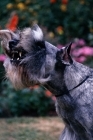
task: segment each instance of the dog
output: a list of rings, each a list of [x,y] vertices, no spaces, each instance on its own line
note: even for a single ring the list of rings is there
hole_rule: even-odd
[[[6,73],[6,77],[11,81],[13,85],[16,89],[20,89],[29,87],[33,85],[42,85],[53,93],[56,97],[56,111],[58,115],[62,118],[65,124],[65,127],[60,137],[60,140],[93,140],[93,69],[90,68],[82,64],[75,61],[71,56],[71,43],[61,49],[59,49],[53,45],[46,41],[45,42],[44,36],[42,31],[38,25],[35,25],[31,28],[26,28],[22,30],[15,33],[9,30],[0,30],[0,37],[2,40],[1,44],[7,57],[4,63],[4,65]]]

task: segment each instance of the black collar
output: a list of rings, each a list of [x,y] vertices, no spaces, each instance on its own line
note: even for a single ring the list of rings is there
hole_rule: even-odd
[[[89,75],[84,78],[86,79],[84,79],[77,85],[71,89],[68,90],[68,92],[69,92],[77,88],[81,85],[88,79],[90,75]],[[64,92],[65,93],[60,94],[56,94],[55,97],[59,97],[65,95],[63,94],[68,94]]]

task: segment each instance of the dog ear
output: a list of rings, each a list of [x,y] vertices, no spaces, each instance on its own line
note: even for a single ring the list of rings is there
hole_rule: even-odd
[[[65,47],[62,48],[58,53],[58,57],[61,61],[63,64],[68,65],[72,64],[73,62],[73,61],[70,54],[71,47],[72,43],[71,43]]]

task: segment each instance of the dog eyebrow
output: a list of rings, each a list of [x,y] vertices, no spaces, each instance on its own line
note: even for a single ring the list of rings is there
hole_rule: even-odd
[[[38,41],[42,41],[43,39],[43,33],[41,29],[40,29],[38,25],[34,25],[32,28],[32,33],[34,40]]]

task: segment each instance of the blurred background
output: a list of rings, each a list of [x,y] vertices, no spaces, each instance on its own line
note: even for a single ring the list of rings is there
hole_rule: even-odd
[[[35,24],[38,24],[42,29],[44,33],[45,39],[56,46],[56,47],[61,48],[67,44],[72,41],[73,42],[72,49],[72,55],[75,60],[81,63],[83,63],[91,67],[93,67],[93,0],[38,0],[0,0],[0,29],[9,29],[15,32],[19,29],[19,30],[26,27],[30,27]],[[17,91],[13,88],[9,81],[5,79],[5,74],[3,66],[3,62],[5,59],[5,54],[4,56],[1,46],[0,49],[0,117],[4,117],[25,116],[56,116],[56,114],[54,104],[56,99],[55,98],[50,92],[42,87],[38,86],[31,87],[28,89]]]

